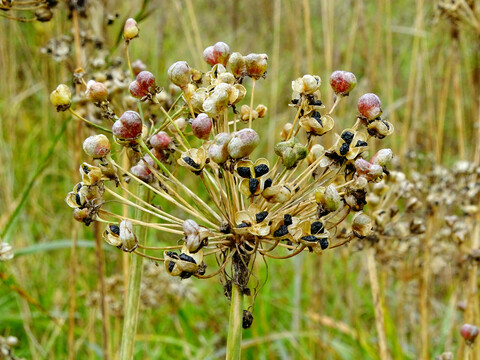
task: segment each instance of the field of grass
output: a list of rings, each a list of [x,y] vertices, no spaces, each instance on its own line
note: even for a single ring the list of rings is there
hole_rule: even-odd
[[[466,322],[480,327],[479,282],[480,214],[480,4],[474,0],[434,1],[393,0],[359,1],[310,0],[236,1],[198,0],[123,2],[90,0],[85,7],[69,9],[67,1],[58,3],[49,22],[17,21],[6,17],[33,18],[32,10],[1,11],[0,24],[0,241],[13,246],[14,259],[0,262],[0,359],[119,359],[126,291],[123,282],[133,255],[124,253],[102,241],[103,224],[86,226],[75,221],[63,199],[79,180],[78,165],[91,160],[82,150],[83,139],[98,132],[66,112],[55,112],[48,95],[62,82],[74,90],[73,72],[82,66],[87,82],[95,73],[94,62],[110,71],[120,57],[122,71],[128,71],[122,32],[126,18],[136,18],[141,35],[128,44],[131,61],[140,59],[155,76],[158,86],[169,89],[168,67],[181,59],[204,73],[211,68],[202,58],[203,49],[221,40],[229,45],[232,52],[268,54],[267,78],[255,81],[255,102],[268,106],[267,116],[254,122],[261,141],[251,158],[266,157],[272,165],[278,159],[273,150],[285,123],[295,118],[296,109],[288,106],[292,98],[291,82],[307,73],[322,77],[321,97],[328,110],[335,101],[328,79],[333,70],[353,71],[359,81],[349,97],[344,98],[335,111],[335,126],[331,133],[315,140],[327,148],[335,143],[334,133],[353,126],[357,115],[357,99],[370,91],[382,98],[383,115],[396,129],[387,139],[369,141],[370,157],[380,148],[391,148],[395,157],[388,169],[404,173],[409,195],[403,196],[398,180],[385,179],[394,194],[381,204],[391,216],[384,224],[375,217],[376,237],[351,241],[345,246],[325,251],[319,256],[306,251],[283,261],[257,255],[250,284],[257,296],[245,296],[245,305],[255,317],[251,328],[243,330],[242,359],[431,359],[451,351],[438,359],[480,359],[479,342],[467,345],[459,331]],[[164,267],[145,260],[135,344],[135,359],[217,359],[226,357],[230,305],[218,278],[181,280],[166,274]],[[213,201],[194,175],[180,170],[186,184],[212,207]],[[119,110],[135,110],[137,106],[125,88],[118,91],[112,104]],[[179,237],[150,230],[148,244],[160,246],[176,245]],[[74,96],[74,106],[82,116],[90,117],[97,109]],[[16,357],[2,353],[9,335],[19,340],[12,350]],[[170,203],[159,203],[167,213],[184,218],[184,213]],[[243,83],[249,95],[239,104],[249,104],[253,81],[247,77]],[[340,240],[344,225],[349,228],[351,216],[334,231]],[[145,106],[143,111],[162,120],[164,115]],[[209,257],[207,273],[219,266]],[[23,6],[18,0],[18,8],[36,7],[39,0]],[[373,214],[376,208],[368,203],[364,213]],[[122,214],[123,206],[112,204],[113,209]]]

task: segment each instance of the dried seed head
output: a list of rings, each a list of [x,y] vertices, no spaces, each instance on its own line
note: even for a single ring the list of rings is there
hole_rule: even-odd
[[[265,54],[255,54],[253,53],[245,56],[245,63],[247,75],[255,79],[259,79],[261,77],[265,74],[267,68],[267,64],[268,56]]]
[[[171,65],[168,70],[168,76],[171,82],[176,85],[180,87],[182,90],[186,88],[190,81],[191,70],[187,62],[183,61],[178,61]]]
[[[89,81],[88,81],[85,93],[87,99],[94,102],[102,102],[107,100],[108,96],[108,91],[106,87],[103,83],[94,81],[95,80],[91,80]]]
[[[231,55],[228,62],[232,73],[236,78],[240,78],[247,75],[246,74],[247,70],[246,69],[246,65],[244,56],[240,53],[239,52],[235,52],[231,54]]]
[[[89,156],[93,158],[102,158],[110,153],[110,142],[108,138],[102,134],[94,135],[87,138],[83,143],[83,149],[85,153]]]
[[[57,87],[50,95],[50,99],[51,103],[55,106],[57,111],[65,111],[69,109],[71,104],[71,100],[72,94],[69,87],[65,84],[61,84],[57,86]]]
[[[218,42],[214,45],[206,48],[203,53],[203,58],[209,65],[213,66],[219,63],[226,67],[230,54],[230,48],[226,43],[222,42]]]
[[[130,18],[126,20],[124,27],[123,33],[123,37],[127,40],[131,40],[137,37],[139,33],[139,29],[137,23],[134,18]]]
[[[379,98],[376,94],[370,93],[362,95],[358,101],[357,106],[358,110],[363,117],[370,121],[375,119],[382,114],[381,102]]]
[[[233,159],[237,159],[248,156],[255,149],[258,144],[260,140],[259,135],[252,129],[246,128],[232,134],[232,139],[229,141],[227,149],[229,154]]]
[[[354,74],[350,72],[344,71],[334,71],[331,75],[330,80],[330,84],[332,88],[337,95],[348,96],[351,91],[356,87],[357,80]]]
[[[204,113],[201,113],[193,120],[192,125],[193,134],[198,138],[203,140],[207,140],[209,138],[213,123],[211,119],[208,115]]]
[[[479,328],[476,326],[469,324],[464,324],[461,329],[460,331],[461,335],[465,340],[468,345],[469,345],[473,344],[479,333]]]
[[[133,226],[130,220],[122,220],[120,223],[119,230],[119,234],[120,242],[121,240],[123,246],[122,249],[127,252],[131,252],[135,250],[137,248],[138,242],[137,238],[133,232]]]
[[[150,140],[149,141],[151,145],[154,149],[161,150],[166,150],[168,149],[171,142],[172,141],[170,136],[164,131],[159,131],[159,132],[151,136]]]
[[[357,212],[354,216],[352,220],[352,230],[355,236],[359,238],[363,238],[371,234],[373,230],[373,222],[371,218],[367,215],[362,212]]]

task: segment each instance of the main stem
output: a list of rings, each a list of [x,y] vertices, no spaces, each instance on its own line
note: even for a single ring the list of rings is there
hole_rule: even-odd
[[[226,360],[240,360],[241,358],[242,327],[243,319],[243,294],[241,290],[236,284],[232,283],[232,289],[230,311],[229,325],[227,342],[226,355]]]
[[[130,269],[127,300],[120,352],[120,360],[129,360],[133,359],[136,331],[137,327],[140,297],[140,291],[143,269],[143,257],[134,255],[131,260]],[[138,234],[139,244],[144,246],[147,234],[147,227],[141,226]],[[144,186],[139,187],[139,197],[145,199],[148,193]],[[137,214],[136,218],[141,217],[143,222],[148,215],[149,214],[137,210],[137,213],[141,213],[142,215]]]

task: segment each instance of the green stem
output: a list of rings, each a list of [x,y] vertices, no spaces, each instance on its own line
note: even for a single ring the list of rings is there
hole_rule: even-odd
[[[120,351],[120,360],[133,360],[136,331],[137,327],[140,297],[140,291],[143,269],[143,257],[139,256],[132,256],[129,273],[128,290],[126,310],[122,335],[122,339]],[[139,244],[143,245],[146,243],[147,231],[148,227],[142,226],[138,234]],[[142,221],[147,220],[148,214],[137,209],[135,218],[139,218],[142,217]],[[142,186],[139,189],[139,197],[144,198],[148,197],[147,189]]]
[[[243,318],[243,294],[236,284],[232,284],[232,289],[230,311],[229,328],[228,330],[226,358],[228,360],[237,360],[241,359],[242,326]]]

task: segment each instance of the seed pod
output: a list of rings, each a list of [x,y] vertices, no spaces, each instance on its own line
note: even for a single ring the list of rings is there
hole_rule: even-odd
[[[133,39],[138,36],[139,33],[139,29],[137,23],[134,18],[130,18],[126,20],[124,27],[123,35],[124,39],[128,41]]]
[[[199,270],[199,266],[203,261],[203,250],[200,250],[195,253],[191,253],[184,245],[179,256],[176,252],[166,251],[164,253],[164,260],[165,268],[168,273],[173,276],[179,276],[182,278],[187,278],[194,274]]]
[[[228,144],[231,139],[231,135],[228,133],[220,133],[215,136],[213,144],[208,148],[208,155],[216,164],[221,164],[227,161],[229,156],[228,149]]]
[[[381,102],[379,98],[376,94],[370,93],[362,95],[358,101],[357,106],[359,113],[368,120],[374,120],[382,114]]]
[[[299,78],[294,81],[292,81],[292,87],[293,91],[298,93],[301,94],[312,94],[318,90],[321,84],[321,79],[319,76],[305,75],[303,77]]]
[[[331,75],[330,80],[330,84],[335,93],[342,96],[348,96],[351,91],[356,87],[357,80],[354,74],[350,72],[344,71],[334,71]]]
[[[87,226],[92,221],[90,218],[90,209],[88,208],[74,208],[73,213],[73,218],[77,221],[85,223]]]
[[[309,165],[310,165],[316,161],[318,159],[325,154],[325,152],[324,147],[320,144],[316,144],[312,146],[307,156],[307,161]]]
[[[133,140],[137,138],[141,135],[143,128],[142,120],[139,114],[134,111],[125,111],[122,115],[112,126],[112,131],[115,136],[116,137],[122,140]]]
[[[191,70],[187,62],[183,61],[178,61],[171,65],[168,70],[168,76],[171,82],[176,85],[180,87],[182,90],[186,88],[190,81]]]
[[[154,149],[161,150],[166,150],[168,149],[171,142],[172,141],[170,136],[164,131],[159,131],[159,132],[151,136],[150,140],[149,141],[151,145]]]
[[[393,133],[394,129],[393,125],[389,122],[384,120],[376,120],[367,125],[367,129],[369,134],[378,138],[381,139]]]
[[[45,5],[39,8],[35,11],[35,18],[40,22],[47,22],[51,20],[53,16],[53,14],[50,8],[45,3]]]
[[[57,87],[50,95],[50,99],[51,103],[55,106],[57,111],[65,111],[69,109],[71,104],[71,99],[72,95],[70,90],[68,86],[63,84],[61,84],[57,86]]]
[[[214,45],[206,48],[203,53],[203,58],[209,65],[213,66],[219,63],[226,67],[230,54],[230,48],[226,43],[222,42],[218,42]]]
[[[469,324],[464,324],[462,327],[460,332],[462,337],[463,337],[468,345],[472,345],[477,337],[479,333],[479,328],[476,326]]]
[[[178,133],[177,128],[180,132],[184,132],[185,128],[186,130],[187,123],[185,119],[186,118],[181,117],[173,121],[175,125],[171,124],[168,127],[168,129],[171,133],[176,134]]]
[[[130,220],[123,220],[120,222],[119,231],[119,237],[122,243],[122,249],[126,252],[130,252],[134,251],[137,247],[138,245],[138,241],[136,236],[133,232],[133,226]]]
[[[259,135],[252,129],[246,128],[232,134],[232,139],[229,141],[227,149],[229,154],[233,159],[237,159],[248,156],[255,149],[258,144],[260,140]]]
[[[229,63],[232,74],[237,78],[242,78],[240,77],[246,76],[247,73],[245,60],[244,56],[240,53],[239,52],[235,52],[230,55],[228,63]]]
[[[198,138],[203,140],[207,140],[209,138],[210,134],[213,124],[212,120],[209,118],[207,114],[203,113],[201,113],[193,120],[192,125],[193,134]]]
[[[217,86],[216,85],[214,92],[204,101],[203,106],[205,113],[212,117],[213,117],[223,112],[227,107],[229,103],[230,98],[229,91],[232,86],[227,84],[222,84]]]
[[[290,189],[286,186],[282,185],[275,185],[277,186],[273,186],[269,187],[262,192],[262,196],[268,201],[272,203],[284,203],[290,200],[292,196],[292,193]]]
[[[89,164],[85,162],[81,164],[80,169],[80,173],[82,177],[82,180],[85,185],[95,185],[99,181],[102,179],[102,173],[100,168]]]
[[[265,74],[267,68],[267,64],[268,56],[265,54],[255,54],[253,53],[245,56],[245,64],[247,75],[255,79],[259,79],[261,77]]]
[[[286,123],[283,127],[280,133],[280,137],[285,141],[290,133],[291,133],[293,126],[293,124],[291,123]]]
[[[94,135],[87,138],[83,143],[83,149],[86,154],[91,157],[95,159],[102,158],[110,153],[110,142],[108,138],[102,134]]]
[[[146,65],[139,59],[138,59],[131,64],[133,72],[135,75],[136,76],[141,72],[147,69]]]
[[[352,220],[352,230],[355,236],[359,238],[363,238],[371,234],[373,230],[373,222],[371,218],[367,215],[362,212],[357,212],[354,216]]]
[[[120,229],[118,225],[112,224],[108,224],[103,234],[103,237],[106,242],[111,245],[117,247],[122,246],[122,242],[120,238]]]
[[[256,107],[255,111],[257,112],[259,118],[264,118],[268,110],[266,106],[262,104],[260,104]]]
[[[334,184],[332,184],[327,187],[320,187],[315,190],[315,199],[318,204],[328,213],[335,211],[341,206],[341,198]]]
[[[391,149],[381,149],[370,159],[370,163],[380,165],[378,166],[384,167],[388,166],[390,163],[393,157],[393,153]]]
[[[108,91],[106,87],[103,83],[94,81],[95,80],[92,80],[88,81],[87,86],[85,93],[86,98],[91,101],[96,102],[100,102],[107,101],[108,95]]]

